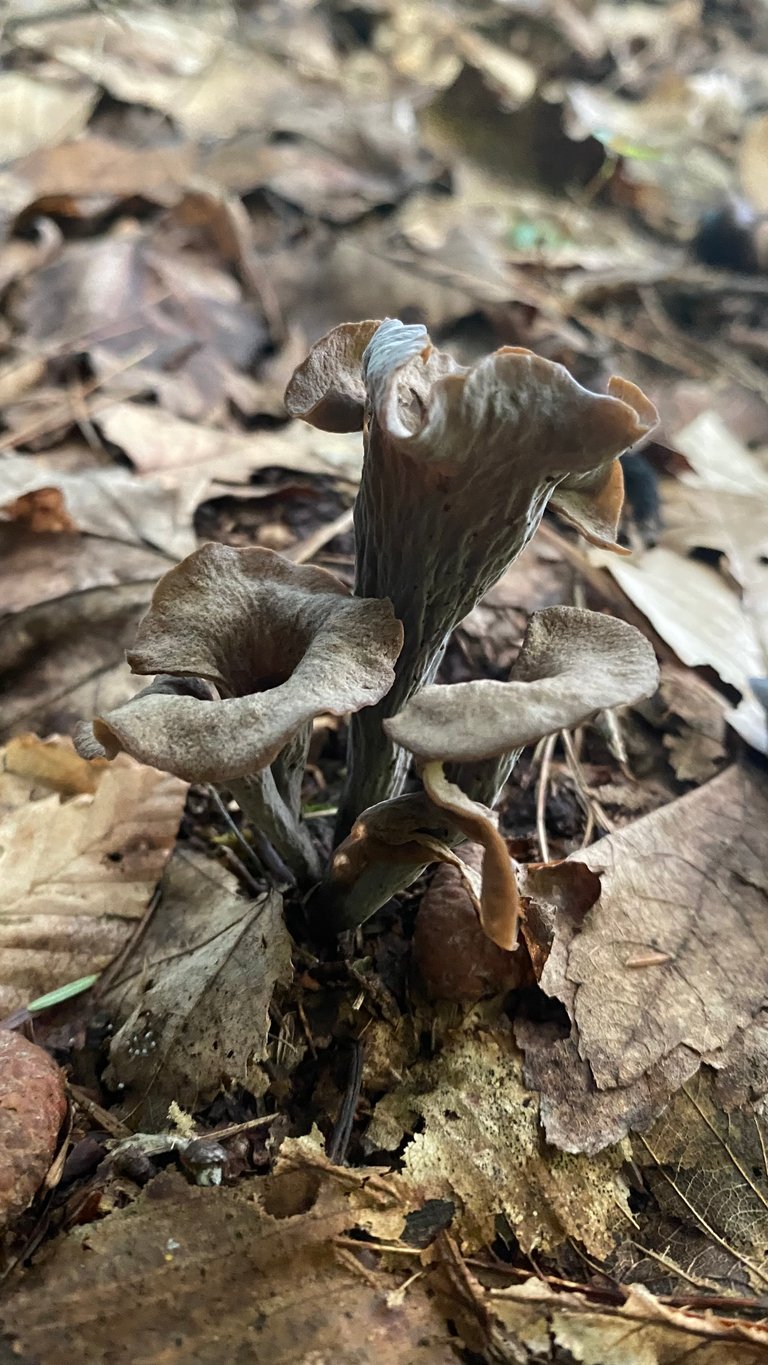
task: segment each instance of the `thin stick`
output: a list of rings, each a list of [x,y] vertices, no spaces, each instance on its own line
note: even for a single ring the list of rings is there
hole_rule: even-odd
[[[558,736],[557,732],[547,737],[543,749],[536,795],[536,827],[542,862],[550,862],[550,853],[546,825],[546,808],[550,777],[551,764]]]
[[[221,816],[249,863],[259,872],[264,871],[252,846],[248,843],[239,827],[228,810],[217,789],[211,784],[207,784],[208,791]]]
[[[595,818],[601,827],[608,833],[614,833],[615,825],[606,814],[599,801],[594,797],[586,780],[586,776],[575,750],[572,737],[568,730],[562,730],[560,734],[566,754],[566,759],[586,813],[593,812]]]
[[[363,1045],[358,1038],[353,1043],[353,1050],[347,1088],[339,1114],[327,1147],[327,1157],[335,1164],[340,1165],[344,1160],[349,1143],[355,1113],[361,1092],[363,1073]]]
[[[313,558],[317,552],[338,535],[344,534],[353,528],[353,509],[349,508],[332,521],[328,523],[285,552],[285,557],[298,564],[307,562]]]

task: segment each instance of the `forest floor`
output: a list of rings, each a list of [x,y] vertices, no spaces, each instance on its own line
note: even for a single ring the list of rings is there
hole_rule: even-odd
[[[598,1365],[753,1365],[768,1360],[768,733],[768,9],[763,0],[465,0],[275,0],[270,4],[15,0],[0,21],[0,549],[0,1108],[0,1362],[105,1362],[435,1365],[488,1361]],[[271,884],[237,804],[128,758],[90,765],[72,747],[75,724],[123,703],[141,686],[124,661],[156,581],[201,542],[265,547],[354,579],[353,507],[363,442],[287,419],[283,390],[312,343],[340,321],[388,317],[427,324],[433,342],[468,365],[501,345],[529,347],[601,392],[613,373],[637,383],[659,408],[659,427],[625,465],[624,558],[592,548],[549,513],[532,542],[451,638],[440,679],[506,678],[532,611],[558,604],[584,605],[636,624],[656,648],[662,677],[655,697],[525,752],[503,794],[500,827],[520,864],[572,860],[548,907],[549,938],[474,968],[478,929],[467,901],[463,950],[445,946],[445,905],[461,886],[451,869],[428,875],[332,950],[312,941],[298,897]],[[301,805],[320,847],[328,848],[345,759],[344,719],[316,720]],[[587,902],[574,862],[600,875]]]

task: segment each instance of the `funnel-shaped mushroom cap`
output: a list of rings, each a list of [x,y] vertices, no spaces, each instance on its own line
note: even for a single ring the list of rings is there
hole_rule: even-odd
[[[593,542],[613,548],[623,496],[623,478],[617,456],[647,435],[657,419],[652,403],[630,383],[615,379],[604,396],[584,389],[563,367],[523,349],[504,347],[467,369],[433,347],[425,329],[391,319],[342,325],[317,342],[288,385],[285,401],[290,413],[328,429],[364,429],[365,459],[355,514],[357,561],[356,591],[361,597],[389,597],[406,633],[393,687],[378,707],[352,719],[352,763],[339,824],[345,833],[362,810],[395,793],[403,783],[406,764],[382,732],[380,720],[399,711],[413,694],[432,679],[449,634],[517,556],[534,533],[549,501]]]
[[[483,680],[444,686],[431,684],[413,697],[398,714],[383,723],[392,740],[423,760],[470,762],[492,758],[532,743],[553,732],[581,724],[601,710],[635,701],[652,693],[658,684],[658,668],[652,647],[634,626],[599,613],[568,607],[552,607],[533,615],[509,682]]]
[[[296,733],[319,713],[340,715],[376,703],[392,684],[394,664],[402,644],[402,629],[388,601],[353,599],[339,580],[325,570],[293,564],[270,551],[256,548],[236,549],[208,543],[166,574],[157,586],[148,612],[139,625],[136,647],[127,657],[135,673],[159,673],[209,680],[222,696],[211,700],[149,690],[93,722],[92,737],[109,758],[123,749],[136,758],[194,782],[221,782],[249,776],[270,764]]]
[[[473,503],[462,508],[464,517],[474,523],[488,520],[492,508],[503,523],[509,510],[510,484],[519,480],[527,492],[532,522],[536,524],[549,494],[565,480],[561,509],[590,539],[612,543],[622,499],[621,471],[611,461],[647,434],[658,420],[655,408],[637,387],[625,380],[611,379],[608,396],[584,390],[564,367],[522,348],[504,347],[467,369],[432,346],[425,328],[387,319],[380,324],[372,321],[343,324],[318,341],[287,387],[285,402],[289,412],[327,430],[361,429],[367,404],[381,439],[419,466],[425,475],[472,473]],[[597,517],[589,506],[591,497],[602,503]]]

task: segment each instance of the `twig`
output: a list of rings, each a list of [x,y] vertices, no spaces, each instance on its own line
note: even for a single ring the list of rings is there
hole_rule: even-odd
[[[70,1083],[69,1090],[76,1107],[113,1138],[118,1139],[132,1136],[131,1129],[96,1102],[92,1100],[80,1086]]]
[[[599,825],[608,833],[614,833],[615,826],[606,814],[599,801],[593,796],[574,746],[572,736],[568,730],[561,730],[560,735],[565,751],[566,759],[587,816],[592,812]]]
[[[363,1067],[363,1043],[358,1039],[353,1041],[351,1062],[346,1093],[335,1125],[327,1146],[327,1157],[338,1166],[343,1163],[350,1140],[353,1122],[362,1087]]]
[[[536,792],[536,823],[537,835],[542,859],[545,863],[550,861],[550,853],[546,828],[546,808],[552,759],[558,737],[556,733],[547,737],[543,748],[539,775]]]
[[[212,784],[208,784],[208,792],[220,815],[239,846],[245,855],[247,861],[253,865],[257,872],[261,872],[263,868],[252,845],[246,840],[239,827],[228,810],[217,789]]]
[[[319,550],[337,536],[343,534],[352,529],[353,523],[353,509],[349,508],[333,520],[320,528],[300,542],[285,552],[285,557],[298,564],[311,560]]]

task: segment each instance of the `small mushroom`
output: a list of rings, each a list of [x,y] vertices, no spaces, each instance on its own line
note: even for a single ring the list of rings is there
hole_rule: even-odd
[[[120,750],[189,781],[226,785],[252,811],[289,865],[305,880],[320,870],[309,856],[312,844],[297,822],[295,768],[302,766],[296,738],[307,737],[313,717],[324,713],[339,715],[376,703],[390,687],[403,632],[388,601],[353,598],[341,582],[323,569],[295,565],[269,550],[207,544],[161,578],[127,659],[135,673],[173,675],[172,681],[160,680],[126,703],[79,730],[76,742],[83,755],[114,757]],[[291,838],[300,845],[290,857]]]
[[[656,421],[656,410],[640,390],[625,380],[611,380],[608,396],[583,389],[563,367],[520,348],[504,347],[467,369],[434,348],[424,328],[389,319],[342,325],[320,340],[294,375],[285,394],[288,411],[328,430],[365,430],[365,464],[355,512],[357,555],[356,594],[390,598],[406,632],[393,687],[376,706],[353,718],[350,729],[350,773],[340,812],[339,833],[345,836],[360,811],[399,792],[409,759],[382,729],[381,721],[400,712],[416,691],[431,682],[450,633],[512,561],[534,533],[549,501],[594,542],[613,548],[623,491],[621,470],[616,457],[647,434]]]
[[[488,808],[470,798],[465,788],[492,804],[500,782],[523,747],[561,729],[584,723],[602,710],[634,701],[655,691],[659,672],[652,647],[632,625],[598,613],[570,607],[555,607],[533,614],[509,682],[484,680],[447,686],[428,685],[408,702],[401,712],[384,723],[392,739],[417,758],[426,794],[437,811],[432,824],[439,824],[440,812],[449,829],[482,844],[485,851],[480,898],[480,918],[486,933],[500,946],[509,949],[516,939],[520,907],[514,868]],[[363,921],[386,900],[409,883],[408,875],[391,857],[373,855],[362,878],[348,889],[334,888],[332,914],[346,928]],[[409,878],[413,880],[433,857],[424,856]],[[450,782],[443,772],[444,763],[452,764]]]

